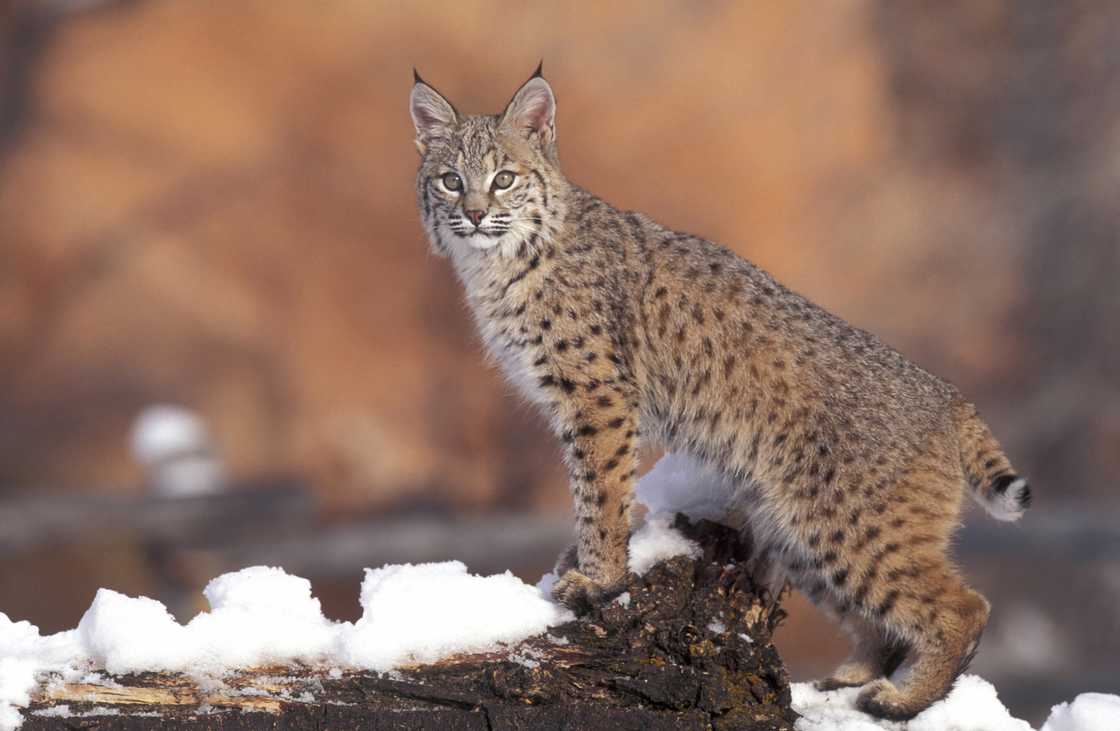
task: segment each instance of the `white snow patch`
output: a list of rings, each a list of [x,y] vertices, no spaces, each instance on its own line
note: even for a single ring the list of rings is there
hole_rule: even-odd
[[[711,621],[707,626],[708,631],[717,634],[722,634],[726,632],[727,628],[725,624],[719,621]]]
[[[443,563],[391,566],[367,571],[361,592],[363,615],[354,625],[344,625],[339,634],[339,655],[348,664],[370,670],[384,671],[404,663],[431,662],[455,653],[487,650],[500,642],[514,643],[572,618],[571,614],[549,600],[535,588],[526,585],[510,573],[485,577],[468,574],[465,565],[457,561]]]
[[[1079,695],[1070,703],[1062,703],[1053,707],[1049,718],[1042,727],[1040,731],[1115,731],[1120,728],[1120,696],[1100,693],[1084,693]]]
[[[558,577],[555,572],[548,572],[543,575],[536,585],[537,590],[545,597],[551,597],[554,584],[558,581]]]
[[[679,555],[686,555],[697,559],[702,553],[699,545],[685,537],[671,526],[673,518],[670,514],[657,514],[647,516],[645,523],[631,536],[629,547],[629,569],[640,576],[645,573],[657,563]]]
[[[627,591],[618,595],[613,601],[623,607],[628,608],[631,602],[631,594]]]
[[[648,508],[651,514],[673,514],[681,511],[695,520],[706,519],[718,522],[726,518],[727,507],[732,496],[732,485],[726,479],[707,468],[700,462],[686,455],[667,453],[639,481],[636,487],[636,498]]]

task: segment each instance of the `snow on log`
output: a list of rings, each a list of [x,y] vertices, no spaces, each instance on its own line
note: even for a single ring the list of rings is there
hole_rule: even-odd
[[[553,625],[546,632],[470,654],[458,654],[425,664],[405,664],[383,673],[308,662],[242,670],[218,676],[170,672],[144,672],[111,676],[95,673],[69,681],[57,674],[32,693],[32,703],[23,710],[23,730],[87,728],[104,725],[128,729],[319,729],[543,729],[554,728],[671,729],[793,729],[790,682],[769,638],[784,613],[753,582],[745,567],[750,547],[736,532],[707,521],[692,522],[679,515],[674,526],[700,549],[659,562],[643,575],[631,574],[626,592],[587,616]]]

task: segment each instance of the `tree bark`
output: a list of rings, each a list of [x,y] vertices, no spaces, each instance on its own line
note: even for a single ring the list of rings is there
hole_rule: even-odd
[[[117,677],[102,685],[49,683],[26,713],[25,730],[76,728],[167,729],[555,729],[746,729],[758,731],[794,728],[787,673],[771,642],[771,633],[785,614],[749,574],[750,543],[731,530],[703,520],[695,525],[678,516],[677,527],[702,545],[702,558],[677,557],[659,564],[641,577],[630,575],[626,593],[587,615],[495,653],[456,656],[434,664],[408,667],[386,674],[333,671],[319,667],[260,668],[238,673],[217,683],[200,683],[183,675],[150,673]]]

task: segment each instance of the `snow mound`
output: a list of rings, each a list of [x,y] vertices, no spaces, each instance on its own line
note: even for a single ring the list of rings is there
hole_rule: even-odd
[[[1120,728],[1120,696],[1100,693],[1084,693],[1077,696],[1072,703],[1062,703],[1053,707],[1050,716],[1040,731],[1115,731]]]
[[[512,643],[544,631],[547,627],[569,620],[572,615],[547,599],[538,589],[526,585],[510,573],[482,577],[468,574],[464,563],[453,561],[433,564],[392,566],[366,571],[361,593],[362,616],[355,624],[344,626],[340,633],[340,661],[355,667],[383,672],[405,663],[427,663],[458,653],[484,651],[502,642]]]
[[[802,716],[794,726],[800,731],[1033,731],[1027,722],[1013,717],[999,700],[995,688],[985,680],[975,675],[965,675],[958,678],[949,695],[908,722],[892,722],[876,719],[855,709],[854,704],[861,688],[849,688],[826,692],[818,691],[809,683],[792,684],[792,708]],[[1083,693],[1072,702],[1056,705],[1040,731],[1117,731],[1120,727],[1120,696],[1097,693]]]
[[[854,704],[861,688],[849,688],[826,692],[818,691],[810,683],[800,683],[792,685],[792,706],[802,717],[796,724],[797,731],[876,731],[880,729],[901,731],[1031,731],[1031,727],[1024,721],[1013,718],[997,697],[996,689],[989,683],[976,675],[965,675],[958,678],[947,698],[934,704],[907,723],[895,723],[876,719],[855,709]]]

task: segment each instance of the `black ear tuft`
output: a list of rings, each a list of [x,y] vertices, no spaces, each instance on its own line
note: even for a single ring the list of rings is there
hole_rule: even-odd
[[[538,64],[538,66],[530,78],[534,78],[543,77],[543,59],[541,59]]]
[[[426,84],[417,71],[416,67],[413,67],[414,84]]]

